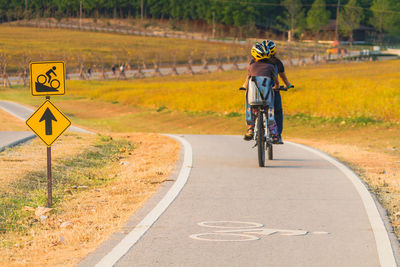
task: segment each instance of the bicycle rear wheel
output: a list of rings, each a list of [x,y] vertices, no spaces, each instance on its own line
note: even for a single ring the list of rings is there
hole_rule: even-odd
[[[268,155],[268,160],[273,160],[273,148],[272,144],[267,144],[267,148],[266,146]]]
[[[265,135],[265,131],[263,117],[263,112],[260,111],[258,115],[257,122],[257,132],[258,132],[257,136],[258,156],[259,167],[264,167],[265,165],[265,142],[266,144]]]

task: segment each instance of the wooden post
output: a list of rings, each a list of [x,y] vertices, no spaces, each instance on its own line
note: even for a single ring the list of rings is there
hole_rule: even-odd
[[[186,73],[189,74],[194,75],[194,70],[193,72],[192,65],[193,61],[192,59],[192,55],[189,55],[187,66],[187,70]]]
[[[171,75],[174,76],[179,75],[179,74],[176,67],[177,67],[176,57],[176,53],[174,53],[172,62]]]
[[[207,57],[205,53],[202,58],[202,72],[207,73],[209,72],[208,63]]]

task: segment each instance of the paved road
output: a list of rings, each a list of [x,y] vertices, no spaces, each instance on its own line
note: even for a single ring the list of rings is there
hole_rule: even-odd
[[[395,266],[395,262],[388,260],[379,261],[378,251],[394,258],[391,245],[388,239],[389,249],[382,249],[381,237],[387,234],[384,228],[375,236],[360,194],[344,172],[327,160],[313,152],[293,144],[274,147],[276,160],[268,163],[268,168],[258,168],[256,149],[251,148],[252,143],[245,142],[238,136],[184,136],[193,147],[193,167],[187,183],[177,198],[138,242],[117,262],[115,266],[381,266]],[[118,243],[116,239],[122,239],[125,235],[118,233],[82,262],[79,266],[93,266]],[[125,228],[133,227],[132,222]],[[138,222],[137,214],[133,221]],[[394,245],[397,254],[399,247]],[[369,210],[376,205],[370,205]],[[379,215],[374,219],[380,219]]]
[[[36,135],[31,132],[25,131],[15,132],[17,131],[0,131],[0,151],[3,151],[6,147],[10,147],[29,140],[35,137],[35,136]]]

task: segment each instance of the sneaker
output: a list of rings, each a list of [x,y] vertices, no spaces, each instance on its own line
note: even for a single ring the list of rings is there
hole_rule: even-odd
[[[284,143],[281,136],[280,137],[279,135],[278,140],[276,144],[284,144]]]
[[[278,144],[280,139],[279,140],[279,136],[277,135],[273,135],[271,136],[272,138],[272,143],[274,144]]]
[[[244,136],[244,140],[249,141],[253,139],[254,137],[254,130],[251,128],[249,128]]]

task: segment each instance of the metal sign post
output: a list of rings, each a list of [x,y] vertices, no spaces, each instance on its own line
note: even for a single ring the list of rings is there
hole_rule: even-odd
[[[47,185],[48,197],[47,206],[51,207],[53,202],[52,191],[51,146],[55,141],[71,124],[68,118],[58,110],[59,109],[50,102],[50,95],[61,95],[65,94],[65,69],[64,62],[60,61],[49,61],[45,62],[30,62],[31,88],[31,94],[34,96],[45,96],[46,98],[45,102],[26,120],[26,123],[31,129],[47,146]]]
[[[48,200],[47,205],[50,209],[52,206],[52,180],[51,161],[51,146],[47,146],[47,182],[48,196]],[[46,100],[50,100],[50,96],[46,96]]]

